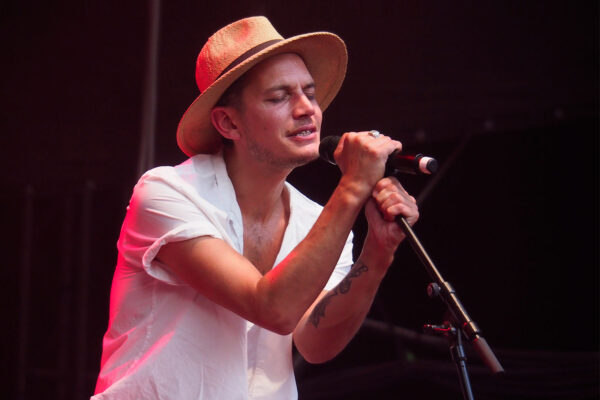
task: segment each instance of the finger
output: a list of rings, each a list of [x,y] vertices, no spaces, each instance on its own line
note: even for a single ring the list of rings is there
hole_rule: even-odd
[[[389,176],[383,178],[376,183],[373,190],[374,194],[380,191],[384,190],[389,187],[397,188],[398,190],[406,193],[406,191],[402,185],[395,176]]]
[[[404,216],[410,216],[418,212],[418,209],[415,198],[407,193],[406,191],[395,185],[387,185],[378,192],[374,194],[373,198],[376,202],[378,207],[384,216],[386,220],[392,220],[398,213],[399,205],[403,206],[401,212]]]
[[[371,130],[367,131],[363,131],[359,132],[359,135],[362,135],[368,142],[371,145],[377,146],[379,148],[385,148],[386,155],[388,155],[395,150],[401,150],[402,146],[401,142],[395,140],[390,137],[383,134],[376,130]]]
[[[388,196],[392,193],[399,193],[403,196],[407,198],[412,197],[404,188],[400,183],[395,177],[386,177],[377,182],[373,189],[372,193],[373,197],[378,198],[382,198]]]
[[[404,217],[411,226],[417,221],[419,217],[419,213],[418,208],[404,204],[396,204],[389,207],[385,210],[384,219],[388,220],[389,217],[393,220],[400,215]]]
[[[379,205],[380,210],[382,214],[386,220],[390,221],[394,220],[397,215],[412,216],[416,210],[413,203],[407,203],[404,199],[397,195],[392,195],[387,198],[384,202]]]

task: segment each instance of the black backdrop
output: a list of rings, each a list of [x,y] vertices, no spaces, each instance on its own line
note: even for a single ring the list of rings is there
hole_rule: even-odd
[[[197,94],[193,77],[195,56],[206,37],[221,26],[243,16],[266,14],[284,36],[324,29],[340,34],[348,45],[350,60],[346,85],[325,115],[324,134],[376,128],[403,141],[407,147],[437,156],[443,168],[435,178],[403,177],[404,184],[421,199],[422,216],[415,231],[509,370],[506,381],[491,380],[473,355],[470,359],[477,398],[596,398],[598,391],[598,3],[593,1],[470,2],[310,1],[294,4],[271,1],[211,3],[178,0],[162,3],[159,43],[156,165],[175,164],[185,159],[173,140],[178,119]],[[130,191],[137,174],[149,13],[147,2],[64,1],[47,2],[6,1],[0,6],[2,114],[2,210],[6,228],[2,238],[5,261],[2,302],[6,307],[2,340],[7,398],[84,398],[90,395],[99,364],[101,338],[106,325],[110,282],[116,254],[115,243]],[[459,398],[455,375],[444,351],[366,325],[344,353],[328,364],[310,367],[298,360],[297,373],[302,397],[317,398],[384,397],[382,393],[427,398],[443,393]],[[407,244],[403,244],[374,304],[370,320],[419,331],[422,324],[442,320],[443,308],[424,294],[429,279]],[[290,180],[316,201],[325,202],[337,179],[336,169],[318,161],[293,173]],[[365,233],[362,218],[355,228],[358,244]]]

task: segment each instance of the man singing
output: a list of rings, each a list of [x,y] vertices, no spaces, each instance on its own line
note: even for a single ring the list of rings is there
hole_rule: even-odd
[[[93,399],[297,399],[292,360],[292,341],[306,361],[319,364],[333,358],[346,346],[361,325],[398,246],[404,235],[393,219],[402,214],[411,225],[419,218],[416,203],[395,178],[383,177],[386,158],[402,144],[374,131],[344,133],[333,155],[343,175],[324,208],[305,197],[285,180],[292,170],[317,158],[323,110],[332,102],[344,79],[347,61],[346,46],[338,36],[323,31],[283,39],[265,17],[251,17],[229,24],[210,37],[198,56],[195,76],[201,93],[182,117],[177,132],[178,145],[190,158],[178,166],[154,168],[142,176],[135,187],[118,243],[119,255],[112,286],[109,326],[104,338],[101,369]],[[353,262],[351,228],[364,206],[369,228],[359,258]]]

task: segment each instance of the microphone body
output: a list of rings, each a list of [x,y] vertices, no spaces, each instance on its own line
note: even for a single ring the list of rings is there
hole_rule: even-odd
[[[432,174],[436,172],[438,168],[438,162],[434,158],[418,154],[415,155],[403,154],[397,149],[388,156],[386,164],[385,176],[390,176],[398,174]],[[332,164],[336,165],[333,154],[340,140],[340,136],[327,136],[320,141],[319,152],[322,159]]]

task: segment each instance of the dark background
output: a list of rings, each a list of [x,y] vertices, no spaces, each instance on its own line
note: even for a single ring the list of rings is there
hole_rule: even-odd
[[[165,0],[160,8],[155,165],[174,165],[186,159],[176,146],[175,131],[179,118],[197,95],[194,79],[195,56],[207,37],[221,26],[245,16],[266,14],[284,37],[317,30],[334,31],[346,41],[350,58],[346,82],[325,116],[323,134],[338,134],[350,130],[377,129],[402,141],[406,148],[436,156],[442,168],[433,178],[402,176],[404,184],[420,201],[421,219],[414,229],[445,278],[451,283],[508,372],[503,378],[491,378],[475,354],[468,357],[475,398],[597,398],[599,334],[598,259],[598,2],[594,1],[410,1],[307,1],[289,4],[280,1],[210,2]],[[110,284],[116,257],[115,245],[131,189],[138,176],[150,11],[146,1],[12,1],[0,4],[2,169],[3,273],[3,398],[77,399],[90,397],[98,370],[102,335],[106,329]],[[379,292],[367,323],[343,354],[326,365],[310,366],[297,359],[296,370],[301,398],[461,398],[456,376],[444,342],[411,337],[425,323],[442,322],[444,307],[425,295],[429,277],[405,242]],[[336,169],[318,161],[290,175],[290,181],[314,199],[325,203],[338,177]],[[366,227],[361,217],[355,231],[359,246]]]

